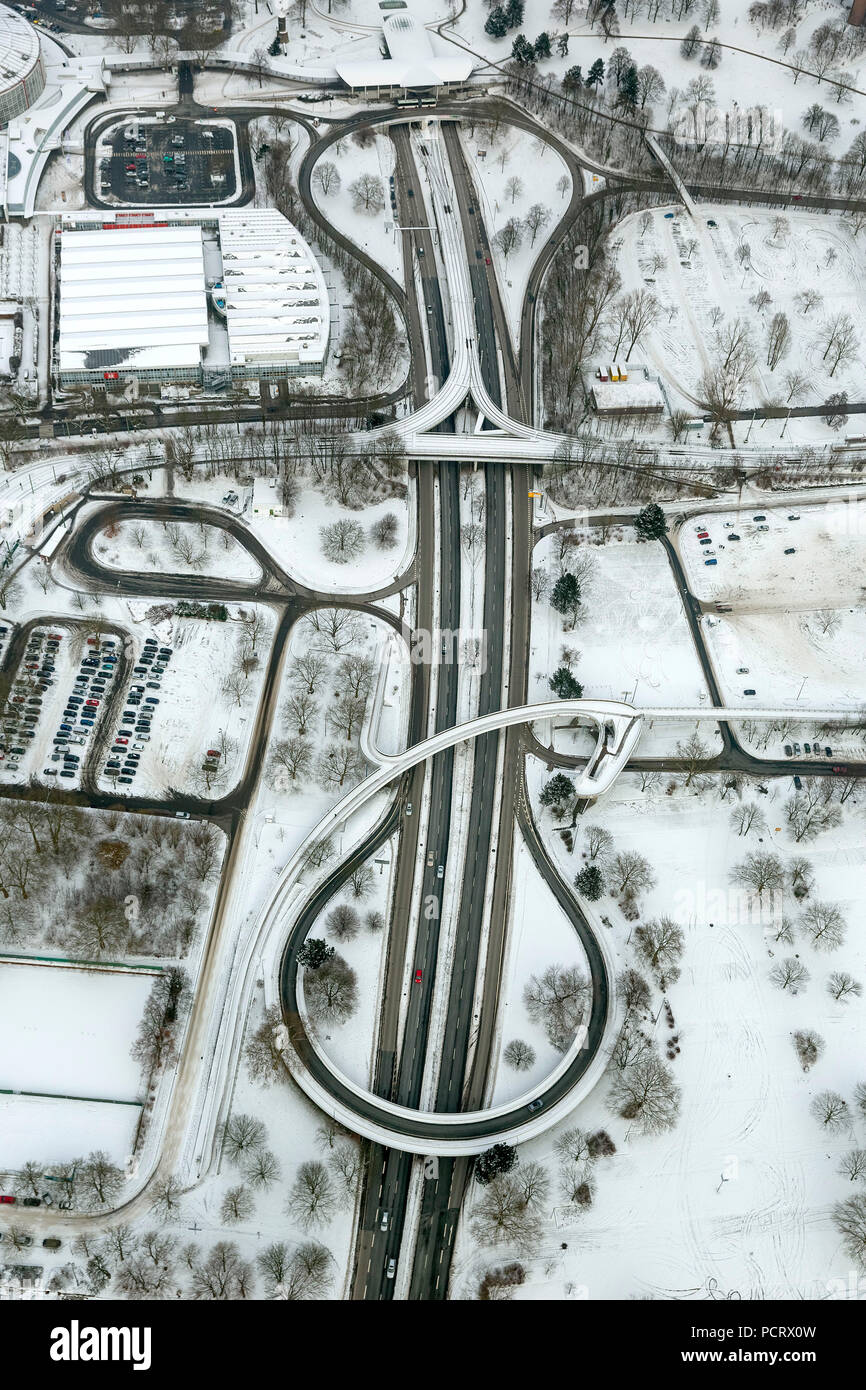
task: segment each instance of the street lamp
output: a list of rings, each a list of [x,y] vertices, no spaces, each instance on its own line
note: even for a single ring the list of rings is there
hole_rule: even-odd
[[[799,699],[808,677],[804,676],[799,690],[796,698]]]

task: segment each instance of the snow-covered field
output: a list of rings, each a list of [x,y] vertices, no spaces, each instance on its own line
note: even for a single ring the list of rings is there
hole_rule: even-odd
[[[104,1151],[112,1163],[122,1167],[131,1153],[141,1111],[140,1103],[115,1103],[37,1095],[0,1095],[0,1168],[13,1173],[29,1161],[40,1161],[48,1165],[65,1162],[99,1150]]]
[[[747,322],[757,361],[743,388],[739,408],[759,407],[770,401],[783,405],[789,401],[788,373],[804,376],[807,385],[790,403],[820,405],[831,392],[847,391],[851,399],[859,399],[862,376],[862,350],[839,364],[831,377],[832,355],[825,361],[820,325],[845,311],[860,325],[866,312],[866,287],[862,251],[845,217],[794,210],[779,212],[701,203],[696,221],[681,207],[658,208],[647,214],[633,213],[616,228],[622,247],[617,260],[625,291],[648,289],[663,308],[659,318],[631,352],[632,360],[644,362],[674,388],[674,406],[692,410],[701,396],[698,384],[701,374],[719,359],[715,338],[738,318]],[[780,311],[788,316],[791,344],[773,370],[768,365],[767,335],[772,317]],[[822,301],[806,313],[794,299],[806,287],[818,291]],[[770,299],[760,309],[753,301],[763,291]],[[746,247],[750,256],[744,264],[737,257]]]
[[[69,1097],[135,1102],[141,1095],[140,1067],[128,1054],[153,978],[147,971],[118,972],[0,962],[0,1057],[4,1058],[1,1089]]]
[[[538,1086],[562,1060],[562,1054],[552,1047],[542,1027],[528,1017],[522,991],[530,976],[542,974],[548,966],[578,967],[586,977],[589,973],[584,950],[570,923],[538,873],[520,836],[515,835],[511,919],[507,962],[500,993],[499,1036],[500,1054],[492,1063],[496,1078],[490,1104],[494,1106],[508,1102]],[[535,1053],[535,1063],[525,1071],[514,1070],[502,1057],[502,1050],[515,1038],[529,1043]]]
[[[265,502],[250,519],[251,528],[261,541],[267,545],[283,568],[301,583],[319,591],[352,594],[371,592],[387,584],[408,565],[411,559],[410,544],[414,551],[414,527],[410,533],[410,511],[405,499],[392,498],[359,511],[344,508],[324,497],[321,492],[306,486],[299,494],[293,516],[270,516]],[[325,558],[321,548],[321,528],[343,519],[355,520],[367,533],[366,545],[360,555],[349,563],[338,564]],[[393,513],[398,521],[395,546],[387,550],[379,550],[369,534],[375,522],[388,513]]]
[[[591,557],[592,574],[582,587],[584,616],[571,632],[546,598],[533,602],[530,660],[529,699],[549,700],[548,678],[562,663],[563,646],[579,653],[572,670],[586,698],[626,699],[643,708],[679,706],[694,707],[709,698],[669,565],[661,545],[636,543],[630,529],[600,545],[582,544],[574,554]],[[639,750],[645,755],[672,749],[684,730],[661,724],[645,729]],[[545,565],[553,581],[558,571],[558,541],[555,533],[540,540],[533,550],[533,568]],[[554,744],[560,752],[587,752],[595,743],[586,732],[558,729]],[[710,728],[704,727],[704,738],[710,738]]]
[[[331,899],[311,930],[312,936],[326,939],[357,974],[359,1005],[357,1012],[344,1024],[329,1024],[318,1032],[320,1044],[339,1070],[361,1087],[369,1087],[372,1083],[376,1049],[377,1023],[390,928],[389,903],[393,863],[394,840],[380,848],[368,865],[375,875],[368,897],[356,899],[349,884]],[[328,928],[327,917],[337,905],[348,905],[357,911],[362,922],[353,940],[339,941]],[[385,920],[384,929],[371,931],[364,920],[369,912],[380,912]]]
[[[839,1090],[851,1104],[852,1088],[864,1078],[863,1037],[866,1020],[862,1000],[836,1004],[825,991],[829,972],[842,969],[861,975],[863,837],[855,813],[838,832],[806,847],[817,881],[808,899],[837,901],[850,924],[845,944],[831,955],[818,953],[798,930],[794,947],[813,978],[796,998],[777,989],[768,978],[772,965],[792,950],[770,942],[762,927],[749,919],[729,884],[729,871],[750,846],[729,827],[727,808],[686,795],[648,800],[637,792],[637,781],[625,775],[591,818],[613,832],[616,849],[637,849],[652,861],[659,885],[643,897],[641,919],[667,912],[685,928],[686,946],[681,978],[667,990],[682,1051],[670,1065],[682,1090],[682,1114],[675,1131],[648,1139],[610,1112],[605,1102],[608,1077],[560,1128],[521,1149],[521,1161],[541,1160],[553,1181],[541,1247],[527,1263],[528,1280],[516,1297],[609,1299],[810,1298],[826,1296],[830,1279],[846,1281],[850,1264],[828,1219],[832,1202],[850,1194],[850,1183],[836,1171],[840,1155],[855,1142],[852,1132],[826,1133],[809,1113],[809,1102],[823,1089]],[[592,1209],[582,1213],[559,1192],[553,1143],[560,1129],[608,1129],[618,1154],[596,1165],[598,1192]],[[506,1253],[476,1247],[464,1230],[461,1242],[462,1296],[472,1296],[470,1281]],[[827,1049],[811,1071],[803,1074],[791,1043],[791,1033],[812,1027],[824,1037]],[[630,963],[630,928],[608,897],[598,904],[614,923],[610,938],[622,963]],[[654,990],[658,1021],[649,1028],[664,1049],[670,1032]],[[798,848],[774,833],[774,847],[786,862]],[[796,922],[800,909],[792,899],[786,907]]]
[[[136,520],[116,522],[96,540],[94,552],[99,561],[109,568],[142,573],[192,574],[225,578],[252,583],[262,579],[260,566],[229,532],[191,523]]]
[[[362,149],[353,139],[336,142],[325,153],[319,164],[333,164],[339,174],[327,193],[323,190],[320,177],[313,175],[312,184],[315,200],[330,221],[341,231],[363,249],[374,255],[381,265],[402,282],[402,239],[394,232],[394,219],[388,194],[388,180],[394,168],[393,144],[386,134],[377,134],[371,146]],[[378,181],[384,205],[381,209],[358,207],[350,187],[365,175]]]

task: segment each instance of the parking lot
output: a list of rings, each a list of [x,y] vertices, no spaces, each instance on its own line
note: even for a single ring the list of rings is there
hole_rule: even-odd
[[[80,786],[88,744],[111,692],[111,684],[121,661],[119,640],[112,635],[73,633],[60,627],[40,625],[30,631],[24,653],[12,678],[0,723],[0,767],[3,780],[19,783],[32,777],[48,785]]]
[[[95,190],[102,197],[110,196],[123,202],[164,206],[174,204],[207,204],[232,198],[236,191],[233,131],[224,125],[168,117],[165,122],[137,121],[118,125],[107,137],[107,148],[98,156],[94,179]]]
[[[152,722],[158,715],[162,682],[173,657],[173,647],[160,645],[153,636],[145,640],[127,689],[123,711],[119,718],[117,729],[100,775],[112,786],[120,785],[131,788],[139,772],[141,760],[151,740]]]

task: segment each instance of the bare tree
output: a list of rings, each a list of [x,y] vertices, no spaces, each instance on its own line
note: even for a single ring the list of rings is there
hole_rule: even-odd
[[[732,881],[758,896],[762,901],[765,894],[772,894],[783,889],[785,877],[782,862],[776,854],[764,852],[752,852],[746,856],[744,860],[731,871]]]
[[[549,224],[551,217],[550,209],[543,204],[535,203],[527,211],[524,224],[531,238],[530,245],[534,246],[538,233]]]
[[[349,185],[349,191],[356,211],[362,211],[372,216],[378,213],[384,208],[385,200],[381,179],[364,172]]]
[[[271,755],[272,766],[277,772],[286,774],[293,782],[308,777],[312,768],[312,745],[309,740],[296,736],[286,739],[277,741],[272,748]]]
[[[835,1001],[848,1001],[861,996],[863,992],[863,986],[846,971],[830,973],[827,983],[827,991]]]
[[[620,893],[633,896],[652,887],[656,881],[655,876],[648,861],[636,851],[625,851],[614,856],[611,866],[612,877]]]
[[[565,1052],[571,1044],[583,1020],[589,999],[589,987],[585,976],[578,966],[564,967],[556,963],[548,967],[539,975],[531,975],[525,987],[523,996],[528,1017],[544,1027],[549,1041],[556,1050]]]
[[[321,653],[310,650],[297,657],[289,671],[290,680],[305,689],[308,694],[313,694],[328,670],[328,661]]]
[[[655,1054],[650,1054],[629,1067],[614,1074],[610,1097],[612,1105],[623,1118],[634,1121],[641,1132],[647,1134],[659,1133],[674,1127],[679,1114],[680,1090],[674,1081],[672,1073]]]
[[[350,519],[342,518],[326,526],[320,527],[322,551],[326,559],[335,564],[346,564],[357,558],[366,549],[366,537],[363,527],[357,522]]]
[[[766,818],[761,808],[755,802],[747,802],[733,808],[730,818],[731,825],[737,832],[738,836],[746,836],[753,831],[760,836],[767,828]]]
[[[513,1039],[505,1047],[503,1053],[503,1060],[516,1071],[529,1071],[536,1062],[536,1053],[530,1045],[521,1039]]]
[[[609,860],[613,844],[613,836],[606,828],[596,825],[588,825],[585,831],[585,843],[587,852],[591,861],[597,861],[601,864],[606,864]]]
[[[264,1189],[269,1187],[280,1177],[280,1166],[275,1154],[271,1150],[259,1149],[252,1156],[244,1168],[244,1173],[248,1183],[255,1189]]]
[[[287,1201],[287,1212],[305,1231],[319,1225],[326,1225],[332,1219],[337,1203],[332,1181],[324,1164],[315,1160],[301,1163]]]
[[[326,197],[339,192],[341,184],[341,178],[336,165],[329,161],[319,161],[316,165],[312,176],[312,180]]]
[[[793,1035],[792,1041],[803,1071],[809,1071],[822,1054],[825,1045],[823,1037],[812,1030],[798,1030]]]
[[[685,946],[685,939],[682,929],[670,917],[663,917],[637,926],[634,934],[636,949],[650,970],[654,973],[663,989],[679,977],[679,965]]]
[[[866,1149],[853,1149],[844,1154],[840,1161],[838,1171],[850,1181],[855,1181],[866,1176]]]
[[[246,1186],[238,1185],[228,1189],[224,1195],[220,1210],[220,1216],[223,1224],[234,1224],[248,1220],[252,1216],[254,1209],[254,1203],[252,1195]]]
[[[811,904],[802,915],[801,921],[816,949],[829,952],[838,948],[844,941],[846,930],[846,921],[836,904],[816,902]]]
[[[337,954],[324,963],[318,970],[305,973],[304,987],[307,1006],[313,1022],[343,1023],[356,1011],[358,1000],[357,977],[355,972],[342,957]]]
[[[851,1118],[848,1104],[840,1094],[828,1090],[820,1093],[815,1097],[810,1106],[810,1111],[815,1119],[826,1129],[835,1132],[847,1126]]]
[[[223,1138],[224,1151],[231,1162],[236,1164],[250,1156],[265,1145],[267,1136],[265,1125],[259,1119],[247,1114],[239,1113],[232,1116],[224,1127]]]
[[[810,977],[808,971],[803,963],[795,957],[788,957],[775,965],[770,972],[771,983],[795,996],[807,984]]]
[[[326,926],[329,934],[339,941],[345,941],[353,939],[357,934],[360,927],[360,916],[356,909],[347,903],[339,903],[334,906],[326,916]]]
[[[253,1267],[242,1256],[237,1246],[232,1242],[218,1242],[202,1262],[198,1257],[197,1251],[192,1259],[191,1297],[196,1300],[214,1300],[223,1301],[245,1299],[253,1295]]]

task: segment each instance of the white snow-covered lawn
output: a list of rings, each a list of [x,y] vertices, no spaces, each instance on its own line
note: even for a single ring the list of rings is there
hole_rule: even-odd
[[[378,133],[370,147],[362,148],[351,138],[331,146],[322,157],[320,164],[333,164],[337,170],[339,186],[336,179],[328,194],[324,192],[315,171],[312,180],[313,193],[317,204],[336,227],[375,258],[379,264],[398,280],[402,281],[402,238],[394,233],[394,218],[390,204],[388,180],[394,169],[394,152],[390,137]],[[381,185],[381,195],[384,205],[381,210],[365,209],[357,204],[351,190],[353,184],[365,176],[375,179]]]
[[[820,405],[832,392],[847,391],[851,400],[860,398],[864,344],[830,374],[834,356],[826,357],[821,324],[847,312],[860,328],[866,313],[866,287],[862,251],[845,217],[788,209],[784,212],[701,203],[697,220],[675,205],[629,216],[616,228],[621,247],[616,263],[623,280],[623,291],[648,290],[660,302],[662,314],[630,352],[628,336],[621,344],[617,357],[645,363],[674,389],[675,405],[692,410],[701,398],[700,375],[720,358],[716,338],[738,318],[746,322],[757,360],[740,393],[739,408],[760,407],[766,403]],[[774,314],[785,313],[790,325],[790,345],[773,369],[768,364],[768,330]],[[794,299],[804,289],[816,289],[822,301],[806,313]],[[789,372],[806,378],[806,390],[790,397]],[[752,301],[764,292],[770,300],[760,308]],[[747,261],[737,259],[748,249]]]
[[[253,583],[261,579],[261,567],[229,532],[206,526],[202,528],[192,523],[169,521],[167,525],[159,521],[131,520],[118,522],[98,537],[94,547],[96,558],[108,568],[143,573],[193,574],[226,578]]]
[[[122,1101],[138,1100],[141,1093],[140,1067],[128,1054],[154,975],[144,971],[125,972],[0,963],[0,1047],[1,1089],[65,1096]]]
[[[640,708],[682,706],[694,708],[709,698],[667,558],[661,546],[614,538],[603,545],[581,545],[575,554],[592,558],[593,574],[582,586],[582,618],[571,632],[546,597],[533,602],[531,638],[529,696],[531,702],[552,698],[547,681],[561,663],[563,646],[579,653],[572,672],[583,686],[583,697],[632,701]],[[673,747],[684,731],[660,724],[645,729],[639,750],[645,754]],[[553,583],[558,573],[558,542],[555,534],[542,538],[533,549],[533,567],[545,566]],[[554,745],[562,752],[589,751],[596,741],[582,730],[558,729]],[[710,739],[710,728],[705,726],[703,737]]]
[[[265,500],[250,519],[251,529],[270,550],[283,568],[301,583],[319,591],[352,594],[369,592],[387,584],[409,564],[414,546],[414,529],[406,499],[392,498],[359,511],[350,510],[328,500],[318,491],[306,486],[299,494],[293,517],[271,515]],[[321,546],[321,528],[346,519],[357,522],[367,534],[364,549],[358,557],[345,564],[338,564],[325,558]],[[390,512],[397,517],[396,546],[386,550],[379,550],[370,536],[373,524]]]
[[[0,1095],[0,1168],[13,1173],[32,1160],[43,1162],[47,1167],[98,1151],[106,1152],[110,1161],[122,1168],[131,1153],[141,1110],[140,1103],[116,1103],[32,1095]]]
[[[389,903],[394,843],[393,839],[379,849],[368,864],[376,874],[371,894],[363,901],[353,898],[350,884],[333,897],[310,931],[312,936],[326,939],[347,962],[357,975],[359,1008],[345,1024],[324,1023],[316,1030],[319,1043],[338,1069],[359,1085],[366,1088],[372,1084],[372,1071],[375,1059],[375,1041],[383,973],[390,930]],[[357,910],[362,924],[353,940],[341,941],[334,937],[327,924],[327,918],[335,906],[346,904]],[[383,929],[370,931],[364,920],[370,911],[380,912],[386,921]]]
[[[863,976],[862,831],[855,811],[833,835],[801,847],[770,831],[782,860],[805,851],[817,878],[809,898],[838,902],[848,922],[847,940],[837,952],[821,954],[797,927],[794,949],[771,942],[731,891],[729,871],[756,843],[739,838],[729,826],[726,806],[684,794],[650,800],[637,792],[637,780],[626,774],[591,817],[613,832],[616,850],[634,849],[650,858],[659,882],[641,903],[641,921],[666,912],[682,925],[687,938],[681,978],[667,990],[675,1021],[669,1030],[664,1013],[650,1026],[664,1056],[668,1037],[675,1033],[682,1049],[670,1065],[682,1090],[682,1114],[675,1131],[655,1138],[644,1138],[606,1106],[607,1078],[560,1128],[521,1149],[521,1161],[540,1160],[552,1179],[543,1240],[517,1298],[805,1298],[826,1297],[832,1278],[846,1282],[850,1263],[829,1220],[832,1203],[852,1194],[851,1183],[836,1171],[840,1156],[856,1142],[852,1129],[829,1134],[809,1112],[810,1101],[822,1090],[837,1090],[852,1104],[853,1087],[864,1078],[863,1051],[866,1011],[862,998],[840,1005],[826,991],[828,974],[841,969]],[[577,1125],[586,1130],[608,1129],[618,1154],[595,1165],[598,1189],[592,1209],[582,1214],[563,1197],[553,1145],[559,1131]],[[772,984],[768,973],[779,958],[797,951],[812,976],[804,992],[792,997]],[[802,1072],[790,1039],[794,1030],[813,1027],[825,1039],[825,1051],[810,1072]],[[464,1229],[458,1266],[467,1282],[505,1253],[476,1247]],[[608,897],[597,904],[614,921],[610,939],[622,964],[631,963],[630,928]],[[785,908],[797,923],[801,908],[790,898]]]
[[[509,1102],[538,1086],[561,1063],[562,1055],[549,1043],[543,1027],[529,1019],[523,997],[524,989],[531,975],[541,975],[548,966],[579,967],[588,980],[589,974],[585,952],[571,924],[539,875],[519,834],[515,836],[511,917],[507,965],[499,1000],[500,1050],[495,1062],[496,1078],[490,1105],[495,1106]],[[502,1057],[502,1050],[515,1038],[529,1043],[535,1053],[535,1063],[525,1071],[514,1070]]]

